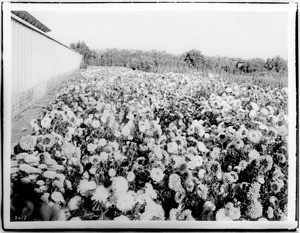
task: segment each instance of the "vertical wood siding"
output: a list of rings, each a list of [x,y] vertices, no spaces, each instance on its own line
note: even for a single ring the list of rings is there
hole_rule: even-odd
[[[33,95],[31,103],[32,102],[46,93],[47,85],[44,85],[54,78],[78,69],[81,62],[81,55],[77,53],[69,48],[39,32],[17,21],[16,19],[12,18],[11,23],[11,35],[12,49],[11,53],[12,55],[11,59],[12,75],[11,84],[12,90],[12,103],[15,109],[12,109],[12,113],[18,112],[24,108],[22,98]],[[27,102],[25,105],[29,105]]]
[[[55,41],[50,39],[42,34],[37,32],[30,28],[21,24],[14,20],[11,21],[12,34],[12,95],[13,95],[35,86],[61,74],[66,73],[79,68],[81,60],[81,55],[62,45]]]

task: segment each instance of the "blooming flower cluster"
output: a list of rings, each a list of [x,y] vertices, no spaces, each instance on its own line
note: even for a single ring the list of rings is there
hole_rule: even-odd
[[[42,202],[59,205],[64,212],[67,220],[116,220],[120,221],[137,220],[212,220],[223,221],[246,220],[285,220],[287,213],[287,181],[288,161],[287,140],[288,134],[287,91],[278,89],[268,90],[248,84],[238,85],[216,77],[208,78],[190,74],[188,75],[168,73],[164,74],[145,73],[124,68],[108,67],[92,67],[73,78],[68,85],[59,92],[40,118],[31,120],[32,134],[22,137],[11,157],[11,176],[12,184],[17,180],[27,183],[32,183]]]

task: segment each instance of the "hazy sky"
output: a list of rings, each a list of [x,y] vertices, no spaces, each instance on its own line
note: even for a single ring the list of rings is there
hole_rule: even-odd
[[[192,49],[198,49],[205,55],[217,56],[216,55],[233,57],[248,58],[259,57],[264,58],[273,57],[277,55],[287,58],[288,51],[287,32],[287,18],[288,14],[285,12],[249,12],[207,11],[145,11],[141,12],[133,11],[113,11],[109,12],[105,11],[80,12],[44,11],[28,11],[53,31],[46,34],[68,45],[72,42],[83,41],[92,49],[118,48],[122,49],[161,50],[175,54],[179,54]]]

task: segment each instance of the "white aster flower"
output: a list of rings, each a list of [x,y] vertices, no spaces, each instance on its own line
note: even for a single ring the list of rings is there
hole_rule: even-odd
[[[108,153],[107,153],[103,151],[103,152],[100,153],[100,161],[105,162],[108,160]]]
[[[167,144],[167,151],[171,154],[176,153],[178,149],[178,146],[176,142],[171,142]]]
[[[107,141],[103,138],[101,138],[98,143],[99,146],[102,147],[106,145],[107,143]]]
[[[134,181],[135,177],[135,175],[132,171],[127,174],[127,178],[128,182],[130,182]]]
[[[211,158],[214,159],[214,160],[218,158],[221,150],[219,149],[221,148],[215,147],[214,147],[210,154]]]
[[[117,199],[116,206],[120,211],[125,212],[129,211],[133,208],[136,203],[135,197],[135,193],[133,191],[130,191],[126,192],[121,194],[123,195],[118,195]]]
[[[202,164],[203,160],[201,156],[195,156],[192,161],[193,161],[196,167],[200,167]]]
[[[49,202],[50,193],[45,193],[41,196],[41,200],[44,202]]]
[[[43,172],[42,176],[49,179],[54,179],[56,177],[57,173],[54,171],[47,171]]]
[[[255,159],[258,159],[260,156],[259,152],[256,150],[254,149],[250,151],[248,155],[249,159],[249,161],[251,161]]]
[[[65,201],[61,193],[59,192],[53,192],[51,195],[51,199],[56,203],[62,202],[63,204]]]
[[[56,178],[63,182],[65,179],[65,175],[61,174],[62,173],[57,173],[56,176]]]
[[[68,203],[69,210],[72,211],[78,209],[80,203],[82,199],[81,197],[77,195],[78,196],[74,196],[73,199],[72,197]]]
[[[200,149],[198,150],[204,153],[209,151],[206,147],[204,143],[200,142],[198,142],[197,144],[197,148]]]
[[[116,177],[112,178],[112,190],[116,193],[121,193],[119,194],[125,193],[128,189],[128,184],[127,179],[121,176]]]
[[[87,146],[87,150],[92,153],[93,152],[97,149],[97,145],[93,144],[94,143],[89,143]]]
[[[181,156],[174,155],[171,157],[175,164],[174,163],[173,167],[176,168],[181,164],[184,162],[184,158],[185,157]]]
[[[80,182],[77,188],[77,192],[78,192],[83,195],[86,195],[88,191],[92,191],[92,190],[96,189],[97,185],[96,185],[95,181],[89,181],[85,179],[84,180],[80,180]]]
[[[29,174],[31,175],[28,175],[28,178],[33,181],[35,181],[39,175],[34,174],[36,175],[32,174]]]
[[[157,204],[153,201],[149,201],[145,207],[145,211],[143,212],[141,216],[141,220],[146,220],[144,221],[151,220],[163,220],[165,219],[164,215],[164,211],[161,205]]]
[[[73,217],[68,221],[82,221],[80,217]]]
[[[108,172],[108,173],[110,177],[114,177],[116,174],[116,173],[115,169],[111,168],[110,168]]]
[[[102,185],[101,185],[96,188],[94,193],[92,197],[91,196],[91,200],[97,201],[99,202],[103,202],[101,203],[105,204],[107,200],[110,195],[110,191]]]
[[[61,190],[65,190],[64,189],[63,181],[61,181],[55,180],[55,182],[54,180],[52,184],[57,187]]]
[[[68,131],[69,134],[73,135],[75,132],[75,128],[71,127],[70,127]]]
[[[121,162],[125,160],[126,158],[127,160],[127,157],[123,155],[122,154],[119,150],[118,151],[114,151],[113,156],[114,154],[114,158],[116,162]]]
[[[121,132],[117,130],[115,131],[114,132],[114,136],[117,137],[117,138],[121,136]]]
[[[41,185],[40,186],[45,184],[46,183],[42,180],[38,180],[36,183],[37,185]]]
[[[231,219],[226,213],[225,209],[223,208],[222,208],[218,210],[216,214],[216,221],[232,221],[232,217]]]
[[[114,221],[130,221],[130,220],[127,216],[123,215],[117,217],[116,218],[115,216]]]
[[[65,180],[65,183],[67,187],[67,189],[70,189],[71,191],[72,187],[72,183],[68,180]]]
[[[156,199],[157,197],[157,192],[154,190],[152,185],[150,184],[152,183],[146,183],[145,186],[145,195],[151,198],[152,199]]]
[[[62,165],[56,164],[57,165],[52,165],[52,169],[58,171],[64,171],[65,169],[66,168]]]
[[[38,157],[40,156],[31,155],[29,155],[25,157],[24,160],[25,162],[29,164],[30,163],[39,163],[40,158]]]
[[[45,164],[39,164],[38,167],[40,169],[47,169],[49,167]]]
[[[159,168],[154,168],[150,171],[150,175],[152,179],[158,183],[164,178],[164,174],[162,170]]]
[[[130,131],[131,131],[129,126],[126,124],[122,129],[121,134],[126,137],[130,136]]]
[[[100,123],[99,120],[93,120],[92,123],[92,127],[95,128],[99,128],[100,127]]]
[[[29,174],[32,173],[39,173],[39,175],[42,171],[39,169],[31,166],[27,164],[20,164],[19,166],[19,170],[23,171]]]
[[[41,126],[44,128],[49,128],[51,124],[52,120],[52,119],[47,116],[45,116],[41,121]]]

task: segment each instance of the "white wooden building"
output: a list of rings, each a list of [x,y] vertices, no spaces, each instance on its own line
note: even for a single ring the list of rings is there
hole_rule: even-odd
[[[81,55],[69,47],[45,34],[51,30],[26,11],[12,11],[11,18],[11,57],[12,79],[11,79],[12,116],[14,116],[21,112],[41,97],[46,94],[47,90],[61,82],[67,75],[69,73],[79,68],[82,59]]]

